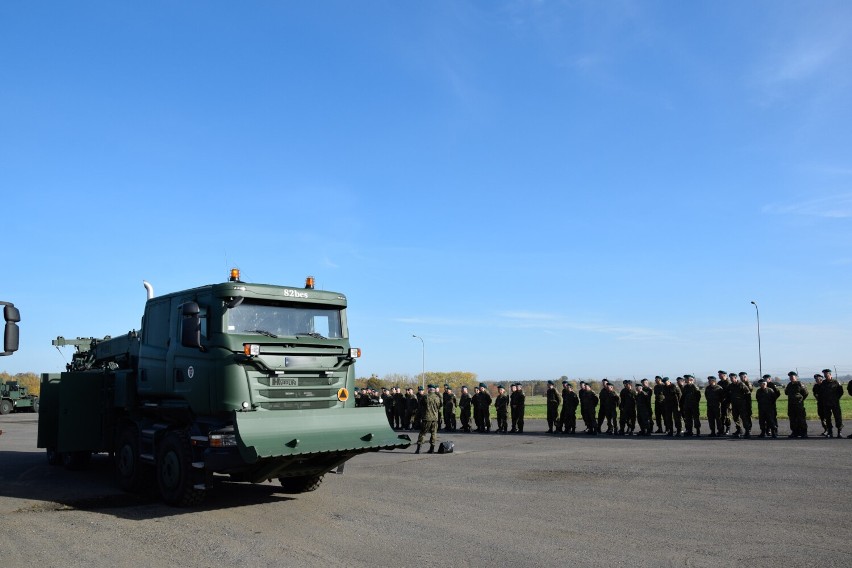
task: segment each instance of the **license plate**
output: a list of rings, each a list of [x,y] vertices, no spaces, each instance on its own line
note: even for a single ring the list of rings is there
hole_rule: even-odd
[[[270,386],[298,386],[296,378],[270,377]]]

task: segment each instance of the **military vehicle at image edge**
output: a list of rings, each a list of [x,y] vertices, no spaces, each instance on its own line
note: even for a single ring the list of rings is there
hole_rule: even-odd
[[[113,454],[118,485],[126,491],[143,491],[156,485],[162,499],[170,505],[187,506],[199,504],[218,475],[229,475],[231,480],[258,483],[277,478],[285,492],[296,493],[315,490],[325,474],[362,452],[409,447],[410,439],[391,430],[381,408],[356,408],[349,394],[354,386],[354,363],[361,350],[349,346],[345,295],[316,289],[310,276],[304,288],[245,283],[233,269],[229,281],[155,297],[151,285],[144,281],[148,294],[140,329],[118,337],[66,339],[60,336],[52,344],[77,348],[65,373],[42,375],[38,438],[38,447],[46,449],[49,464],[84,469],[93,453]]]
[[[16,381],[0,383],[0,415],[6,415],[17,409],[29,409],[37,412],[39,407],[38,398],[28,394],[27,389],[19,386]],[[20,320],[20,313],[13,303],[0,301],[4,308],[5,327],[4,332],[4,349],[0,356],[8,356],[18,350],[19,340],[19,331],[17,324]]]

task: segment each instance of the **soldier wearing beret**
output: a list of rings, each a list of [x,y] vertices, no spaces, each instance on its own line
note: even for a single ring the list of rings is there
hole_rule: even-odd
[[[721,389],[721,396],[720,400],[721,408],[721,418],[724,429],[721,435],[727,436],[729,434],[730,428],[732,422],[731,417],[731,405],[729,393],[730,382],[728,378],[728,374],[724,371],[720,370],[717,372],[718,378],[718,385]]]
[[[461,386],[461,393],[459,401],[460,415],[460,419],[463,432],[471,432],[471,425],[470,423],[471,417],[472,399],[467,386]]]
[[[525,403],[525,394],[523,391],[523,386],[520,382],[515,384],[516,389],[514,402],[510,401],[512,408],[512,431],[523,432],[524,425]]]
[[[731,381],[729,388],[729,398],[731,402],[732,416],[736,429],[733,437],[738,438],[742,436],[750,439],[752,409],[751,388],[747,381],[741,380],[744,374],[737,375],[735,372],[730,375]]]
[[[788,415],[790,422],[791,433],[790,438],[796,437],[807,438],[807,425],[804,401],[808,395],[808,389],[799,381],[797,372],[791,371],[788,374],[789,382],[785,388],[785,392],[788,400]]]
[[[681,393],[679,387],[674,383],[672,383],[668,377],[664,377],[663,381],[665,388],[664,419],[664,423],[666,430],[666,435],[670,437],[676,436],[679,437],[682,435],[682,425],[679,404],[681,397]]]
[[[685,383],[682,389],[682,394],[683,414],[685,426],[685,436],[689,437],[693,436],[693,428],[695,431],[695,435],[700,437],[700,427],[701,429],[699,406],[700,400],[702,396],[701,391],[695,383],[695,378],[688,374],[684,376]]]
[[[482,426],[481,432],[490,432],[491,427],[490,410],[492,399],[487,387],[484,383],[480,383],[479,387],[480,391],[476,401],[479,407]]]
[[[652,405],[653,389],[650,387],[648,379],[642,379],[641,385],[636,391],[636,401],[637,417],[640,430],[639,435],[647,436],[652,434],[653,430],[653,416]]]
[[[419,431],[422,426],[423,416],[422,412],[423,404],[426,394],[422,386],[418,386],[416,395],[415,395],[417,402],[417,409],[414,416],[414,420],[413,429]]]
[[[570,383],[566,383],[566,386],[563,392],[562,410],[561,421],[564,433],[569,434],[576,434],[576,411],[580,403],[579,395],[574,391],[573,387]]]
[[[826,411],[824,402],[822,397],[822,393],[824,381],[824,378],[819,372],[814,375],[814,384],[811,390],[812,395],[816,401],[817,413],[822,429],[823,429],[822,436],[826,436],[828,428],[826,418]]]
[[[385,410],[386,417],[388,421],[391,428],[394,428],[394,420],[393,407],[394,403],[393,396],[389,391],[388,387],[381,387],[381,403]]]
[[[654,404],[656,427],[657,425],[656,433],[663,433],[663,418],[665,403],[665,385],[661,376],[656,376],[654,380],[655,382],[653,389],[654,399]]]
[[[618,421],[618,408],[620,401],[618,393],[616,392],[612,383],[607,382],[604,388],[599,395],[600,402],[599,419],[599,428],[602,428],[602,421],[606,419],[607,427],[606,434],[613,435],[617,433]]]
[[[568,390],[569,382],[566,380],[562,380],[562,389],[561,394],[562,402],[562,406],[559,417],[555,425],[555,430],[557,433],[562,432],[568,419],[566,405],[564,404],[566,396],[569,392]]]
[[[717,383],[716,376],[707,376],[708,384],[704,391],[704,395],[707,403],[707,415],[711,437],[720,437],[724,435],[724,428],[722,416],[722,402],[725,397],[723,390]]]
[[[480,385],[476,385],[474,388],[474,392],[471,398],[473,413],[473,418],[475,426],[475,431],[480,433],[484,431],[484,423],[482,415],[482,407],[479,401],[479,399],[482,389]]]
[[[842,419],[842,414],[840,404],[840,399],[843,395],[843,389],[839,383],[834,379],[830,369],[823,369],[823,375],[825,378],[823,385],[822,398],[825,406],[827,433],[828,438],[833,436],[833,427],[837,429],[837,438],[841,438],[841,431],[843,426]]]
[[[496,412],[497,424],[497,428],[496,432],[501,433],[507,433],[508,429],[508,418],[509,396],[506,392],[503,385],[497,385],[498,395],[494,400],[494,404]]]
[[[595,410],[598,405],[598,398],[588,383],[581,382],[581,392],[579,393],[581,413],[582,418],[586,427],[585,432],[590,435],[597,435],[598,433],[595,415]]]
[[[393,406],[394,428],[398,430],[403,428],[403,424],[406,410],[406,403],[405,396],[399,386],[394,386],[392,390]]]
[[[456,396],[453,392],[449,384],[445,384],[442,396],[444,429],[446,431],[455,431],[457,427],[456,423],[455,408],[457,406],[458,400]]]
[[[636,423],[636,398],[637,394],[630,379],[623,381],[623,387],[619,395],[619,426],[618,435],[633,435]]]
[[[553,433],[558,419],[558,411],[561,398],[555,387],[554,381],[550,380],[545,394],[547,411],[548,433]]]
[[[771,381],[771,375],[764,375],[759,382],[759,386],[755,394],[758,405],[758,420],[760,429],[760,433],[759,437],[763,438],[767,436],[777,438],[777,414],[776,401],[780,395],[780,392]]]
[[[430,448],[427,453],[434,453],[436,444],[438,440],[437,432],[438,430],[438,419],[441,413],[442,399],[437,392],[437,385],[430,384],[428,387],[428,393],[421,401],[421,406],[423,417],[422,425],[418,439],[415,453],[419,454],[427,432],[430,434]]]

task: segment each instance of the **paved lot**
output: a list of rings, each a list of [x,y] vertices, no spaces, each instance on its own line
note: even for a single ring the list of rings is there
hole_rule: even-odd
[[[123,494],[112,486],[110,464],[106,456],[94,460],[90,472],[71,472],[47,466],[43,452],[35,449],[35,415],[0,416],[0,542],[4,542],[0,566],[125,566],[505,566],[852,566],[852,439],[746,440],[585,437],[563,438],[541,433],[545,425],[534,420],[524,435],[454,434],[457,453],[442,456],[414,455],[412,450],[365,455],[348,462],[344,475],[328,475],[319,491],[293,497],[278,492],[275,485],[217,484],[202,509],[176,510],[151,499]]]

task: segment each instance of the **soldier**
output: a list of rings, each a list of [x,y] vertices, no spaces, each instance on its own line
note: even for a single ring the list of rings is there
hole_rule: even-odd
[[[494,401],[497,419],[497,428],[496,432],[501,433],[506,433],[508,430],[508,417],[509,397],[506,393],[505,389],[503,385],[497,385],[498,394]]]
[[[430,448],[427,453],[434,453],[435,449],[435,445],[438,440],[437,432],[438,430],[438,419],[440,415],[442,404],[442,398],[438,394],[436,385],[430,384],[428,387],[428,393],[421,401],[421,409],[423,418],[415,453],[419,454],[427,431],[430,435]]]
[[[481,418],[483,427],[483,432],[490,432],[491,425],[490,414],[490,407],[492,403],[492,398],[485,383],[479,383],[480,392],[477,400],[480,407]]]
[[[547,416],[548,428],[547,433],[553,433],[558,416],[558,410],[561,399],[559,393],[557,392],[553,381],[549,379],[547,390],[545,395],[547,408]]]
[[[700,420],[699,403],[702,395],[700,390],[696,384],[693,376],[689,374],[684,376],[686,383],[682,388],[683,415],[686,429],[685,436],[689,437],[693,436],[693,426],[695,429],[695,436],[700,436]]]
[[[416,395],[415,396],[417,400],[417,409],[414,416],[414,423],[413,428],[418,431],[421,429],[422,425],[423,418],[423,414],[422,409],[426,394],[425,394],[423,386],[418,386]]]
[[[524,426],[525,406],[525,394],[523,391],[523,383],[517,383],[517,390],[516,401],[517,407],[516,411],[517,423],[517,432],[522,434]]]
[[[830,369],[824,369],[823,374],[825,378],[822,396],[825,406],[827,433],[828,438],[833,437],[833,427],[837,428],[837,438],[842,438],[841,431],[843,426],[841,409],[839,400],[843,395],[843,388],[833,377]]]
[[[728,395],[728,391],[730,384],[727,373],[721,370],[720,369],[717,373],[719,379],[717,384],[722,388],[720,401],[721,407],[721,418],[724,429],[722,435],[728,436],[731,424],[731,409],[730,398]]]
[[[620,393],[619,400],[619,412],[620,418],[618,435],[628,435],[632,436],[635,430],[637,405],[637,395],[631,380],[623,380],[623,388]]]
[[[799,382],[797,373],[791,370],[788,375],[790,381],[785,388],[785,392],[788,400],[788,416],[790,421],[791,433],[788,437],[791,438],[796,437],[807,438],[807,425],[804,401],[808,395],[808,390],[803,384]]]
[[[575,393],[571,384],[567,382],[566,388],[563,392],[563,399],[562,416],[561,420],[564,433],[569,434],[575,434],[576,430],[576,410],[580,403],[580,400],[577,393]]]
[[[821,436],[826,436],[828,428],[826,422],[826,416],[825,405],[822,398],[822,394],[824,378],[819,372],[814,375],[814,385],[812,388],[812,393],[816,401],[817,411],[818,417],[823,430]]]
[[[722,415],[722,402],[725,397],[723,390],[717,383],[716,377],[711,375],[707,377],[708,381],[708,385],[705,389],[704,394],[707,404],[707,415],[711,437],[720,437],[724,435],[724,427]]]
[[[610,382],[606,379],[603,379],[601,383],[601,389],[598,395],[599,399],[599,403],[597,421],[597,430],[599,433],[602,429],[602,426],[605,419],[605,403],[607,386]]]
[[[381,387],[381,396],[380,403],[384,406],[386,417],[388,421],[391,428],[394,428],[394,413],[393,409],[394,401],[392,395],[387,387]]]
[[[745,431],[744,438],[750,438],[750,431],[752,428],[752,418],[753,414],[752,395],[753,388],[746,372],[740,372],[739,375],[741,385],[745,387],[743,390],[743,396],[741,399],[741,405],[740,412]]]
[[[662,421],[664,412],[665,402],[665,385],[663,384],[663,380],[661,376],[655,376],[655,384],[653,389],[655,408],[655,416],[657,429],[655,433],[663,433],[663,425]]]
[[[847,382],[847,391],[850,397],[852,397],[852,380],[850,380],[848,384]],[[847,438],[852,439],[852,434],[848,434]]]
[[[407,387],[405,395],[406,404],[404,422],[404,428],[407,430],[412,430],[412,426],[419,404],[412,387]]]
[[[597,423],[595,417],[595,409],[598,405],[598,396],[592,391],[591,386],[587,383],[581,381],[581,391],[579,395],[580,400],[581,414],[583,420],[586,427],[585,432],[590,435],[598,435]]]
[[[444,392],[442,397],[444,425],[445,431],[456,431],[456,423],[455,408],[457,405],[458,400],[449,385],[445,383],[444,388]]]
[[[517,396],[517,385],[518,384],[514,383],[510,385],[509,403],[510,409],[510,418],[512,426],[510,432],[511,433],[517,433],[517,419],[516,415],[517,403],[516,404]]]
[[[641,383],[641,387],[637,388],[636,395],[636,405],[638,422],[640,429],[639,435],[648,436],[652,434],[653,430],[653,415],[652,404],[653,390],[649,385],[648,379],[642,379]]]
[[[685,379],[680,376],[676,378],[676,383],[675,383],[680,391],[680,397],[678,401],[678,406],[680,410],[680,415],[682,422],[684,419],[683,389],[685,385]]]
[[[566,407],[564,403],[565,398],[569,391],[568,390],[569,382],[566,380],[562,380],[562,389],[561,396],[563,403],[559,418],[556,422],[556,426],[555,429],[557,433],[562,432],[565,425],[567,421],[567,411]]]
[[[473,403],[467,386],[461,386],[461,393],[459,401],[460,415],[460,419],[462,426],[462,431],[467,433],[471,432],[471,426],[470,422],[471,418],[471,408]]]
[[[393,399],[394,429],[402,429],[403,425],[406,408],[406,403],[405,396],[402,392],[399,386],[394,386],[392,395]]]
[[[606,434],[613,435],[617,433],[618,408],[620,401],[618,393],[614,389],[614,384],[607,382],[606,387],[600,394],[600,408],[603,409],[603,416],[607,423],[607,429]]]
[[[759,382],[759,386],[755,394],[758,405],[758,419],[760,430],[760,438],[771,436],[777,439],[777,414],[776,401],[780,393],[771,381],[771,375],[764,375]],[[768,386],[772,384],[771,388]]]
[[[679,406],[681,395],[679,387],[674,383],[672,383],[668,377],[664,377],[663,381],[665,388],[665,401],[663,418],[667,436],[671,437],[675,436],[680,437],[682,434],[682,427],[681,416]]]
[[[730,376],[731,383],[728,390],[729,398],[731,404],[732,416],[733,421],[736,428],[735,432],[732,436],[739,439],[743,434],[746,438],[750,438],[751,418],[751,397],[749,387],[742,382],[736,373],[731,373]]]
[[[475,431],[480,433],[484,431],[484,422],[482,416],[482,408],[479,401],[479,397],[482,389],[478,385],[474,387],[474,392],[471,398],[473,411],[473,417],[475,425]]]

